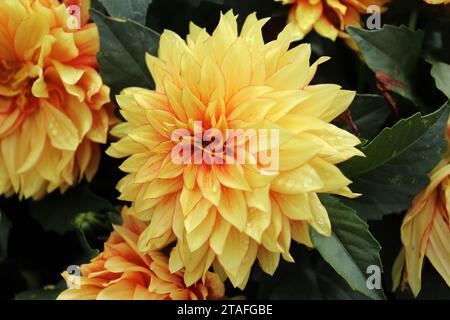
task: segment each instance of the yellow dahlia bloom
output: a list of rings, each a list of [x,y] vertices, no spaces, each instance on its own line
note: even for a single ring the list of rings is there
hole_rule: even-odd
[[[162,252],[152,251],[142,255],[137,249],[137,243],[139,236],[146,228],[146,224],[128,215],[126,206],[122,209],[123,226],[114,225],[114,230],[104,245],[104,251],[90,262],[80,266],[81,277],[69,275],[67,271],[62,274],[70,287],[59,295],[58,299],[63,300],[167,300],[191,300],[220,299],[224,297],[224,284],[217,275],[210,272],[206,273],[202,281],[187,287],[183,281],[183,272],[170,273],[168,263],[168,259]]]
[[[382,11],[386,8],[382,7],[390,0],[274,0],[288,4],[292,4],[288,20],[296,25],[303,37],[313,29],[320,35],[335,41],[338,36],[350,41],[350,37],[345,31],[348,26],[352,26],[361,27],[363,24],[360,16],[367,13],[367,8],[371,5],[379,6]]]
[[[121,138],[106,151],[112,157],[129,157],[120,168],[128,174],[117,184],[121,200],[132,201],[131,214],[150,223],[138,242],[139,249],[144,252],[164,247],[176,238],[177,243],[170,256],[170,268],[173,272],[186,268],[184,278],[188,286],[199,280],[213,264],[220,274],[229,277],[234,286],[243,288],[246,284],[253,264],[257,258],[264,270],[271,274],[275,271],[281,254],[287,261],[293,261],[289,251],[291,238],[312,247],[307,226],[312,226],[321,234],[330,235],[331,227],[327,212],[318,197],[317,193],[333,193],[351,197],[355,196],[347,186],[351,183],[335,165],[361,153],[354,147],[360,143],[357,137],[329,123],[347,109],[356,92],[343,90],[336,84],[309,85],[318,65],[328,59],[323,57],[310,66],[309,62],[311,51],[309,43],[290,48],[291,43],[300,37],[294,26],[289,24],[273,42],[264,43],[261,29],[268,19],[257,20],[255,13],[247,18],[239,35],[235,15],[231,11],[224,15],[212,35],[192,23],[186,42],[170,30],[161,35],[158,57],[147,55],[147,63],[156,85],[155,90],[127,88],[117,98],[125,122],[115,127],[112,134]],[[190,138],[194,131],[215,129],[219,131],[250,129],[272,129],[279,134],[279,140],[271,136],[270,146],[253,149],[245,135],[239,146],[246,152],[248,161],[237,162],[231,155],[224,164],[190,161],[178,164],[173,160],[172,152],[181,143],[173,138],[173,132],[179,129],[187,131],[189,135],[181,144],[210,155],[208,147]],[[274,169],[262,160],[267,151],[279,158],[278,168]],[[221,145],[228,150],[233,145],[228,137]]]
[[[109,89],[103,84],[97,69],[96,54],[99,49],[99,38],[96,25],[87,23],[88,15],[89,1],[80,2],[81,9],[78,29],[69,27],[70,16],[64,3],[54,0],[0,0],[0,194],[10,195],[16,192],[22,198],[38,198],[57,188],[64,190],[84,177],[90,180],[96,172],[100,156],[99,143],[105,143],[110,116],[104,106],[109,100]],[[79,2],[70,0],[70,4]]]
[[[414,295],[417,296],[421,289],[421,276],[423,263],[425,255],[433,266],[439,273],[450,288],[450,218],[449,214],[450,206],[450,148],[443,160],[438,165],[430,174],[430,185],[415,197],[412,204],[403,221],[401,228],[401,239],[403,244],[403,248],[396,262],[394,269],[393,278],[395,279],[394,288],[397,287],[401,279],[401,274],[403,269],[403,275],[402,288],[408,283]],[[448,134],[450,134],[450,124],[448,127]]]

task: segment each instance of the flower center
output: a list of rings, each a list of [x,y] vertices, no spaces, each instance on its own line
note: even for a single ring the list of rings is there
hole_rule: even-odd
[[[30,65],[14,61],[7,61],[0,59],[0,96],[10,99],[12,102],[6,110],[0,110],[0,114],[9,114],[13,112],[15,108],[19,108],[23,111],[28,113],[34,111],[37,106],[37,99],[34,98],[31,91],[32,82],[29,76]]]

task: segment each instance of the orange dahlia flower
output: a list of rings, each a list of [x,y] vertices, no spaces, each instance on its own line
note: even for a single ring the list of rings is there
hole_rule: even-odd
[[[366,14],[367,10],[370,5],[375,5],[384,10],[384,6],[390,0],[274,0],[288,4],[292,4],[288,20],[296,25],[303,37],[313,29],[320,35],[335,41],[338,36],[348,41],[352,40],[345,30],[349,26],[362,27],[361,15]]]
[[[81,265],[80,269],[81,273],[80,277],[69,275],[67,271],[62,274],[70,287],[59,295],[58,299],[63,300],[167,300],[192,300],[219,299],[224,297],[224,284],[216,274],[207,271],[202,281],[187,287],[183,280],[183,272],[171,273],[168,266],[168,259],[162,252],[152,251],[142,255],[137,249],[137,243],[139,236],[146,228],[146,224],[128,215],[126,206],[122,211],[123,226],[114,225],[114,230],[104,245],[104,251],[87,264]]]
[[[421,276],[423,263],[426,256],[450,288],[450,218],[449,214],[450,206],[450,148],[444,158],[430,174],[430,185],[415,197],[412,204],[403,221],[401,228],[401,239],[403,244],[403,248],[395,264],[393,271],[393,278],[395,279],[394,288],[400,283],[403,270],[403,278],[402,285],[403,289],[407,283],[416,297],[421,289]],[[450,134],[450,120],[448,123],[448,134]]]
[[[109,99],[109,90],[103,83],[97,70],[96,54],[99,49],[99,38],[96,25],[87,23],[89,1],[67,1],[68,4],[78,4],[80,8],[79,20],[74,24],[65,4],[55,0],[0,0],[0,194],[10,195],[17,192],[21,198],[38,198],[59,187],[61,192],[85,176],[89,181],[96,172],[100,156],[99,143],[105,143],[110,116],[105,107]]]
[[[121,138],[106,151],[112,157],[129,157],[120,168],[128,174],[118,184],[121,200],[132,201],[131,214],[150,223],[139,239],[138,248],[144,252],[162,248],[176,238],[177,243],[170,256],[170,270],[174,272],[185,268],[185,281],[187,285],[193,284],[205,274],[212,264],[221,275],[228,276],[235,287],[245,287],[253,264],[257,258],[263,269],[273,275],[281,254],[287,261],[293,261],[289,251],[291,239],[312,246],[309,236],[308,225],[322,234],[330,236],[331,228],[327,212],[318,197],[317,193],[333,193],[351,197],[355,196],[347,186],[351,183],[335,165],[362,153],[354,147],[360,143],[358,138],[329,122],[346,110],[356,93],[352,91],[341,90],[340,86],[332,84],[310,85],[318,65],[328,59],[323,57],[310,66],[309,62],[311,51],[309,43],[290,48],[291,43],[299,38],[294,26],[288,25],[273,42],[264,43],[261,29],[268,19],[258,20],[254,13],[247,18],[239,35],[235,15],[231,11],[224,15],[212,35],[192,23],[186,42],[173,32],[165,31],[161,37],[158,57],[147,55],[147,63],[156,85],[156,89],[126,88],[117,98],[122,114],[127,121],[113,128],[112,134]],[[214,129],[228,138],[219,145],[228,150],[238,145],[246,155],[245,161],[237,161],[240,154],[223,156],[228,161],[196,162],[196,153],[188,155],[181,164],[173,159],[173,151],[181,144],[195,151],[202,151],[205,158],[218,154],[206,145],[191,138],[199,129],[205,133]],[[252,148],[251,139],[241,132],[248,129],[276,132],[279,136],[270,136],[270,145]],[[278,157],[279,161],[275,169],[262,160],[267,152]],[[233,144],[226,130],[233,130],[242,142]],[[172,135],[179,128],[187,133],[182,142]]]

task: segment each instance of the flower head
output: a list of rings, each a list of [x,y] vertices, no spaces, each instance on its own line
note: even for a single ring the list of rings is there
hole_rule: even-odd
[[[362,27],[361,15],[366,14],[370,5],[375,5],[384,10],[383,6],[390,0],[274,0],[289,4],[293,4],[289,14],[289,21],[295,24],[303,36],[310,32],[313,28],[319,34],[334,41],[338,36],[346,40],[351,41],[350,37],[345,31],[348,26]]]
[[[99,49],[99,39],[96,25],[87,23],[89,1],[68,1],[68,5],[77,3],[80,9],[79,19],[72,23],[75,18],[70,15],[65,4],[55,0],[0,0],[0,194],[8,195],[16,193],[25,198],[38,198],[57,188],[64,190],[84,177],[90,180],[96,172],[100,156],[98,143],[105,143],[110,117],[105,105],[109,100],[109,89],[104,85],[97,71],[96,53]]]
[[[412,205],[404,218],[401,228],[401,239],[403,244],[403,248],[396,262],[393,272],[395,282],[394,287],[397,287],[401,280],[402,271],[403,269],[403,278],[402,285],[403,289],[407,283],[416,297],[421,289],[421,280],[422,268],[425,256],[450,287],[450,251],[449,247],[450,239],[450,218],[449,214],[450,202],[450,151],[448,151],[444,158],[430,174],[430,183],[427,188],[417,195],[413,201]],[[450,120],[448,126],[448,135],[450,132]]]
[[[330,235],[331,227],[327,212],[318,197],[317,193],[332,193],[350,197],[355,196],[347,186],[351,183],[335,165],[362,153],[354,147],[361,142],[357,137],[329,123],[347,109],[355,94],[332,84],[310,85],[318,65],[328,59],[323,57],[310,66],[310,44],[303,44],[290,49],[291,43],[299,38],[294,26],[288,25],[273,42],[264,43],[261,29],[268,19],[257,20],[255,13],[247,18],[239,35],[235,16],[231,11],[224,15],[212,35],[192,23],[186,42],[170,30],[162,33],[158,57],[147,55],[147,63],[156,85],[156,89],[126,88],[117,99],[126,122],[115,127],[112,133],[122,138],[108,148],[107,153],[114,157],[129,157],[120,168],[128,173],[119,183],[120,199],[132,202],[131,214],[151,223],[139,238],[138,247],[142,252],[161,248],[176,239],[177,243],[170,256],[170,271],[185,269],[184,277],[187,285],[195,283],[213,266],[232,281],[233,285],[244,288],[252,266],[257,258],[263,269],[272,275],[281,255],[288,261],[293,261],[289,251],[291,239],[312,246],[307,226],[312,226],[321,234]],[[223,133],[224,140],[213,140],[221,148],[210,150],[210,144],[196,140],[196,131],[202,131],[207,139],[209,133]],[[184,162],[173,161],[173,151],[181,144],[194,152],[183,158]],[[253,131],[264,144],[254,145],[248,133]],[[178,128],[187,133],[181,141],[173,135]],[[239,161],[240,152],[221,153],[216,150],[235,150],[237,145],[244,155]],[[204,161],[196,161],[197,151],[202,151]],[[266,160],[272,157],[279,160],[274,163]]]
[[[203,281],[188,287],[184,285],[182,272],[170,273],[168,267],[168,259],[163,253],[156,251],[151,251],[146,254],[141,254],[137,249],[137,242],[139,235],[146,229],[146,224],[128,215],[126,206],[122,209],[123,226],[114,225],[114,230],[104,245],[104,251],[90,262],[80,266],[81,277],[69,275],[67,271],[62,274],[70,287],[59,295],[58,300],[113,300],[117,299],[124,300],[176,300],[219,299],[224,297],[224,285],[218,276],[209,272],[205,274]]]

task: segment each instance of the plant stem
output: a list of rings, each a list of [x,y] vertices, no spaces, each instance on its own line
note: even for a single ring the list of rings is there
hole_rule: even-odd
[[[409,21],[408,25],[410,29],[415,30],[416,28],[418,16],[418,10],[416,7],[411,13],[410,18],[409,16]]]

